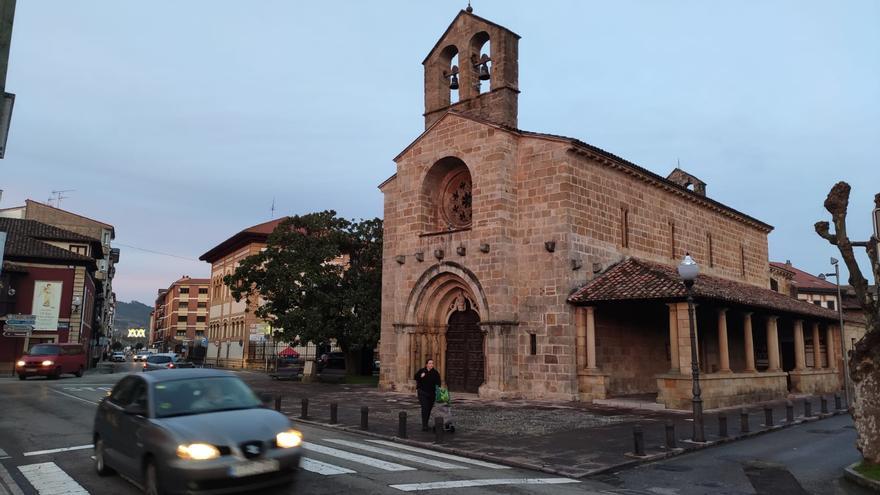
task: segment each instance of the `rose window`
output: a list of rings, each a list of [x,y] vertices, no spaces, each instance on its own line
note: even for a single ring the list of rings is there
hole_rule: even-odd
[[[465,169],[449,178],[446,183],[441,199],[441,206],[443,214],[449,228],[463,228],[471,226],[472,216],[472,184],[470,175]]]

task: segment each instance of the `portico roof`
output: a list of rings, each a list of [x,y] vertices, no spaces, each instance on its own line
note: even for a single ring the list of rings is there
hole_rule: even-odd
[[[569,296],[568,302],[582,306],[600,302],[647,300],[683,300],[686,296],[685,288],[677,272],[676,267],[647,261],[635,258],[628,258],[613,266]],[[695,281],[693,289],[695,299],[709,300],[757,308],[784,313],[828,320],[838,320],[838,313],[771,290],[711,275],[700,274]]]

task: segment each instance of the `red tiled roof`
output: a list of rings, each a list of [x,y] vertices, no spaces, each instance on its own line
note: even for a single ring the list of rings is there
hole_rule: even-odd
[[[228,254],[232,251],[252,242],[265,242],[268,237],[282,221],[286,220],[289,217],[283,217],[246,228],[225,240],[199,257],[199,260],[206,261],[210,263],[220,259]]]
[[[809,273],[794,267],[788,263],[774,262],[770,262],[770,265],[793,272],[794,274],[793,281],[796,285],[799,291],[814,289],[825,290],[832,290],[836,291],[836,284],[829,282]]]
[[[675,267],[632,258],[628,258],[610,268],[602,274],[573,293],[568,299],[571,304],[584,305],[594,302],[602,302],[632,300],[681,300],[686,297],[685,288]],[[833,320],[838,318],[837,312],[789,297],[771,290],[713,276],[701,274],[696,279],[693,288],[695,298],[720,301],[787,313],[803,315]]]
[[[0,230],[8,233],[5,251],[5,257],[10,260],[21,261],[36,259],[45,260],[60,260],[80,264],[94,264],[94,259],[50,244],[43,241],[63,241],[89,244],[93,244],[93,249],[99,249],[100,245],[98,240],[36,221],[32,220],[9,218],[0,218]]]

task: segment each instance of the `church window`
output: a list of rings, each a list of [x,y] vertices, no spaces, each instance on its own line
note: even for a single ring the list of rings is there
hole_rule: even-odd
[[[471,224],[472,216],[472,185],[470,175],[467,170],[462,170],[447,179],[441,200],[444,218],[449,225],[460,228],[466,227]]]
[[[629,248],[629,235],[628,212],[628,208],[621,208],[621,246],[625,248]]]
[[[779,292],[779,286],[777,280],[776,280],[772,278],[770,280],[770,286],[771,290],[778,292]]]
[[[530,355],[536,355],[537,353],[537,343],[536,334],[532,333],[529,334],[530,340]]]
[[[711,233],[707,233],[707,244],[708,254],[709,266],[714,267],[713,241]]]
[[[423,206],[427,223],[424,228],[425,232],[438,232],[470,228],[473,218],[473,188],[472,179],[469,169],[460,159],[453,157],[447,157],[440,160],[432,166],[425,178],[422,188],[422,196]]]
[[[745,253],[745,249],[743,245],[741,245],[741,273],[744,277],[746,274],[746,268]]]
[[[670,254],[671,258],[676,259],[676,250],[675,225],[674,221],[669,221],[670,233]]]

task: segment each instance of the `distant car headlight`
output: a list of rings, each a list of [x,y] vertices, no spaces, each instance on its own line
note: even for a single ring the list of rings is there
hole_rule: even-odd
[[[25,366],[25,361],[21,360],[20,360],[16,362],[16,366],[21,367]]]
[[[192,443],[194,444],[183,445],[179,445],[176,452],[178,456],[183,459],[202,460],[207,460],[219,457],[220,453],[218,449],[212,445],[201,443]]]
[[[281,448],[291,448],[299,446],[302,442],[302,436],[301,432],[294,430],[289,430],[284,432],[278,433],[276,436],[276,445]]]
[[[49,360],[44,360],[42,363],[43,366],[51,366],[55,363],[53,361]]]

